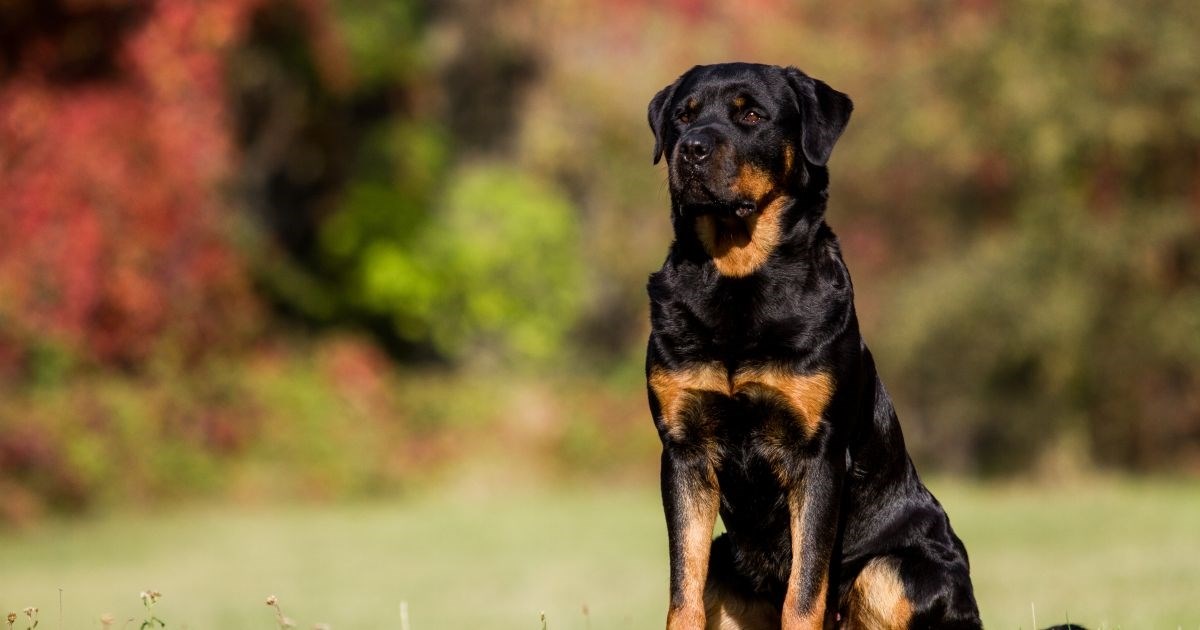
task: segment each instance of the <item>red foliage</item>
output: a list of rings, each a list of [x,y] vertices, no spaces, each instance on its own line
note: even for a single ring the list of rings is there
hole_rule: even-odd
[[[244,263],[231,245],[229,211],[219,189],[233,160],[225,117],[223,56],[238,40],[259,0],[133,1],[112,3],[141,7],[147,14],[106,55],[113,57],[117,72],[85,80],[60,81],[54,71],[54,47],[72,48],[71,29],[61,29],[65,35],[33,38],[0,90],[0,332],[0,369],[20,362],[30,349],[48,343],[64,347],[83,358],[118,364],[134,364],[167,338],[188,354],[236,339],[254,322],[256,310]]]

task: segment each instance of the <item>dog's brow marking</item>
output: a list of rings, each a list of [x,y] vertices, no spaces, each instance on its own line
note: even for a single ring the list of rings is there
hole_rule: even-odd
[[[733,99],[732,104],[735,109],[740,109],[744,107],[747,102],[746,98],[742,96],[738,96]]]
[[[669,370],[658,367],[652,368],[648,381],[651,389],[658,400],[664,425],[669,433],[677,435],[680,430],[681,416],[684,405],[695,392],[706,391],[728,394],[730,390],[728,372],[721,362],[706,362],[686,365],[680,368]]]
[[[881,557],[872,560],[866,564],[855,580],[849,593],[847,611],[847,628],[857,630],[864,629],[898,630],[909,627],[913,612],[911,602],[905,593],[903,584],[898,571],[898,562],[895,558]]]
[[[809,437],[815,435],[834,390],[834,380],[828,372],[820,372],[809,374],[799,374],[786,367],[777,365],[766,365],[739,369],[733,376],[733,392],[744,390],[752,383],[768,387],[779,392]]]
[[[744,277],[753,273],[767,261],[781,238],[781,217],[784,198],[778,197],[761,210],[744,220],[728,223],[718,219],[712,215],[701,216],[695,223],[695,230],[706,252],[711,256],[718,272],[722,275],[732,277]]]

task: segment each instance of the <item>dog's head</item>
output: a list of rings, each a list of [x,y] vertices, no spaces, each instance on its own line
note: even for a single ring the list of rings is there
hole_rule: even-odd
[[[795,68],[741,63],[696,66],[660,92],[649,103],[648,118],[655,135],[654,163],[665,155],[668,163],[670,191],[676,211],[687,214],[710,214],[748,218],[781,195],[794,195],[809,184],[812,169],[825,166],[835,143],[849,120],[853,104],[848,97]]]

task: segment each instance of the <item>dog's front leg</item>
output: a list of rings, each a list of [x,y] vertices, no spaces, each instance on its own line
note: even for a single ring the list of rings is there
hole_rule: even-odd
[[[827,608],[831,559],[836,539],[842,470],[824,457],[817,457],[807,462],[799,482],[787,484],[791,539],[791,566],[782,615],[782,630],[807,630],[833,627],[833,616]]]
[[[668,630],[703,630],[706,622],[704,596],[713,530],[719,507],[719,488],[716,472],[718,457],[712,408],[728,391],[728,374],[720,363],[712,362],[682,366],[670,369],[654,365],[648,372],[649,399],[651,411],[663,445],[661,465],[661,487],[668,532],[671,580],[671,593],[667,624]]]
[[[663,501],[667,524],[670,559],[671,589],[670,604],[667,621],[667,630],[703,630],[706,622],[703,596],[707,575],[713,529],[718,512],[719,490],[711,457],[704,448],[689,444],[668,443],[664,444],[661,474]]]

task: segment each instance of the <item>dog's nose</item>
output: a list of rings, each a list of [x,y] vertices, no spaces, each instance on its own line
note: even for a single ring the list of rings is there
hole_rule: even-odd
[[[702,162],[709,157],[713,151],[714,145],[712,138],[706,134],[692,134],[682,139],[680,149],[683,160],[688,163],[698,163]]]

